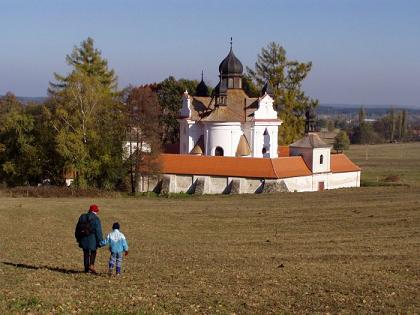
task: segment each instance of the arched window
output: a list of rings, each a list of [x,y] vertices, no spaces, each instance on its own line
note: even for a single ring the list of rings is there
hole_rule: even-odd
[[[269,158],[270,156],[269,150],[270,146],[270,135],[267,129],[266,127],[263,133],[263,149],[262,151],[263,157]]]
[[[320,155],[320,162],[318,163],[323,164],[324,157],[322,156],[324,155]]]
[[[216,147],[215,152],[215,156],[224,156],[224,152],[223,148],[219,147]]]

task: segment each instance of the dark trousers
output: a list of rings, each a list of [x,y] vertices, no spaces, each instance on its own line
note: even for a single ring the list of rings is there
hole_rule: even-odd
[[[83,249],[84,257],[84,264],[85,272],[88,272],[89,270],[89,266],[95,264],[96,254],[96,249],[95,251],[91,250],[87,250]]]

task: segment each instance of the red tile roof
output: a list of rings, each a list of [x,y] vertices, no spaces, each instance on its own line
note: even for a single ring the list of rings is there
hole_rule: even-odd
[[[282,178],[312,175],[301,156],[289,157],[283,157],[275,159],[263,158],[222,157],[218,156],[200,156],[172,154],[163,154],[160,156],[161,164],[161,173],[170,174],[208,175],[253,178]]]
[[[255,178],[285,178],[311,175],[312,173],[305,163],[301,156],[280,157],[275,159],[263,158],[230,157],[210,156],[184,155],[178,154],[161,154],[160,158],[161,168],[160,172],[166,174],[204,175]],[[343,154],[331,154],[331,172],[335,173],[360,171],[361,169]]]
[[[331,159],[330,164],[331,172],[336,173],[344,172],[348,172],[361,171],[361,168],[352,162],[346,155],[342,154],[331,154]]]

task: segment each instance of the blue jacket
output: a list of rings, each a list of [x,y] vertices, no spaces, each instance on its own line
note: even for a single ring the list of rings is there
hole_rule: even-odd
[[[78,238],[77,233],[77,225],[76,227],[75,236],[79,244],[79,247],[85,250],[95,250],[100,247],[103,240],[102,229],[100,219],[95,213],[89,212],[88,213],[82,214],[79,219],[78,225],[87,218],[90,222],[91,227],[92,231],[90,235]]]
[[[101,242],[102,247],[103,246],[107,244],[109,245],[109,248],[112,253],[119,253],[124,251],[128,251],[128,246],[127,241],[123,233],[121,233],[118,229],[114,229],[113,232],[112,232],[108,234],[106,239]]]

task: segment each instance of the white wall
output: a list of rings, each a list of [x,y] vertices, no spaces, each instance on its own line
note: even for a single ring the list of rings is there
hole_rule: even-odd
[[[169,192],[173,193],[188,192],[192,192],[195,181],[199,180],[204,181],[203,194],[221,194],[227,192],[229,186],[232,180],[240,180],[240,186],[239,193],[255,193],[260,191],[264,179],[213,176],[180,175],[164,174],[160,178],[167,178],[170,180],[169,185]],[[281,179],[267,180],[272,181],[284,182],[290,192],[305,192],[318,191],[320,182],[324,182],[324,189],[334,189],[341,188],[360,187],[360,171],[355,172],[335,173],[320,173],[307,176],[294,177]],[[153,191],[158,184],[158,180],[157,176],[150,177],[150,181],[147,177],[142,178],[142,184],[139,188],[143,191]]]
[[[334,173],[330,175],[329,182],[329,189],[343,188],[350,187],[360,187],[360,171],[355,171],[357,172]]]
[[[278,157],[278,127],[280,124],[280,122],[255,122],[251,128],[251,143],[252,157],[256,157],[263,158],[263,157],[276,158]],[[267,150],[266,154],[262,153],[264,146]],[[265,130],[267,130],[268,135],[264,135]]]
[[[330,170],[330,161],[331,149],[329,148],[314,148],[313,150],[312,157],[313,161],[312,162],[312,172],[314,173],[329,172]],[[320,164],[320,160],[321,154],[323,157],[323,162],[324,163]]]
[[[258,101],[258,108],[254,113],[254,119],[258,120],[261,119],[277,119],[277,111],[275,111],[273,106],[274,100],[267,94],[263,95]]]
[[[215,122],[206,122],[204,125],[204,139],[206,150],[205,155],[215,155],[215,151],[216,147],[221,147],[224,152],[224,156],[235,156],[237,148],[241,135],[242,135],[241,124],[240,122],[219,123]]]

